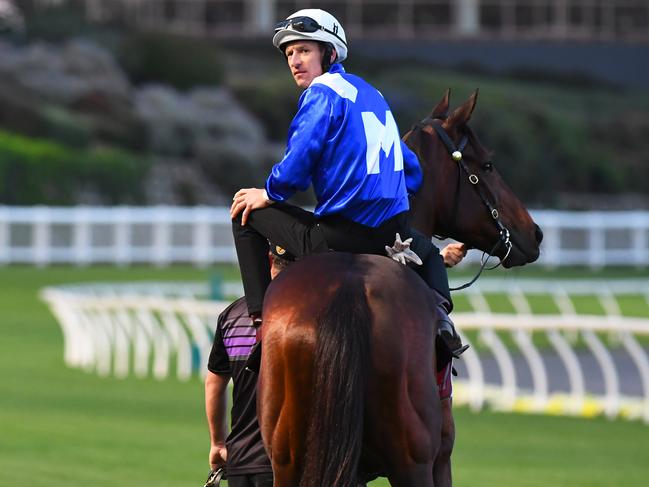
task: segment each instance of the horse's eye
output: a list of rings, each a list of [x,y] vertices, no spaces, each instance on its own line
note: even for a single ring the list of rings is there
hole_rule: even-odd
[[[482,168],[484,171],[491,172],[493,169],[493,164],[491,161],[487,161],[482,164]]]

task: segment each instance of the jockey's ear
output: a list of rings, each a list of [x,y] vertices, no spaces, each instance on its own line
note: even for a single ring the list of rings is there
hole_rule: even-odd
[[[337,59],[338,55],[336,51],[335,46],[332,50],[332,53],[330,59],[330,64],[333,64]]]
[[[478,88],[463,105],[454,110],[454,111],[443,124],[444,129],[449,129],[462,126],[468,123],[475,108],[478,95]]]
[[[435,107],[430,114],[430,118],[443,120],[447,118],[448,114],[450,99],[450,93],[452,89],[448,88],[445,93],[443,97],[440,101]]]

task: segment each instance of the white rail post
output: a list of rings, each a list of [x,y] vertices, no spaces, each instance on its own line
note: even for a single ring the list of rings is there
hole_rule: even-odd
[[[10,252],[11,250],[10,241],[10,232],[9,211],[8,207],[0,206],[0,265],[10,264],[11,260]]]
[[[33,262],[40,267],[44,266],[50,263],[51,243],[51,230],[50,225],[51,221],[49,208],[44,206],[40,206],[34,209],[33,217],[34,231],[32,245]]]
[[[556,330],[548,330],[547,333],[548,338],[556,350],[565,367],[569,379],[570,395],[570,400],[568,406],[568,411],[574,414],[578,414],[582,411],[584,406],[585,392],[584,378],[578,358],[560,331]]]
[[[131,240],[131,212],[129,207],[120,207],[116,209],[113,238],[114,250],[114,260],[118,265],[123,266],[129,265],[133,260]]]
[[[172,208],[160,206],[155,208],[152,224],[153,224],[153,247],[152,251],[153,255],[153,261],[155,265],[160,267],[168,265],[170,262],[170,239],[171,235],[170,228],[170,222],[166,215],[169,212],[173,212]]]
[[[193,233],[193,246],[192,259],[195,264],[202,267],[208,266],[211,260],[210,223],[210,212],[208,208],[204,207],[199,207],[194,210]]]
[[[72,224],[73,232],[73,240],[72,245],[74,253],[75,264],[83,266],[88,265],[91,261],[90,223],[91,217],[87,208],[82,206],[81,206],[74,209],[74,220]]]
[[[515,340],[528,362],[533,379],[535,408],[539,411],[548,406],[549,392],[547,374],[544,361],[537,350],[533,343],[533,329],[519,329],[514,335]],[[510,301],[519,315],[530,316],[532,315],[531,307],[525,295],[519,287],[517,287],[509,292]]]
[[[451,4],[454,6],[454,28],[457,34],[465,36],[477,36],[480,32],[480,23],[479,0],[457,0]]]
[[[645,422],[649,424],[649,359],[645,351],[629,331],[622,334],[622,342],[637,368],[640,375],[644,398],[642,417]]]
[[[244,29],[246,33],[253,34],[272,32],[273,23],[281,20],[277,18],[276,7],[276,0],[246,0],[246,24]]]
[[[591,269],[598,270],[606,265],[605,236],[605,232],[602,223],[602,219],[598,213],[592,213],[588,215],[589,225],[588,241],[589,247],[589,264]]]
[[[637,213],[633,219],[632,225],[633,229],[632,238],[633,251],[634,261],[637,267],[649,267],[649,213]]]
[[[463,355],[462,357],[465,362],[469,378],[468,381],[469,385],[468,389],[469,403],[470,408],[475,411],[479,411],[483,408],[486,401],[485,392],[485,385],[484,372],[478,355],[475,351],[475,347],[471,343],[465,335],[459,332],[463,343],[470,346]]]
[[[541,258],[542,262],[549,267],[554,268],[559,267],[562,262],[561,235],[562,227],[560,219],[554,212],[546,214],[542,228],[544,235],[541,250],[542,248]]]
[[[604,411],[608,418],[613,418],[619,413],[619,381],[614,362],[610,354],[594,331],[590,330],[584,330],[582,334],[587,344],[599,365],[603,376],[605,389]]]

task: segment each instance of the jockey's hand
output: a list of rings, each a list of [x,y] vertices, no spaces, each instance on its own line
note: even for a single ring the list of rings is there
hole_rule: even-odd
[[[274,203],[266,197],[266,193],[264,189],[256,188],[244,188],[246,189],[241,189],[234,195],[230,213],[231,219],[233,219],[243,211],[241,221],[242,225],[246,224],[250,212],[253,210],[264,208]]]
[[[467,250],[465,244],[461,243],[450,243],[446,247],[439,252],[442,257],[446,267],[452,267],[458,264],[466,256]]]
[[[210,450],[209,457],[209,462],[211,470],[215,470],[220,467],[224,467],[226,463],[227,456],[227,452],[226,448],[224,444],[220,443],[221,444],[212,445]]]

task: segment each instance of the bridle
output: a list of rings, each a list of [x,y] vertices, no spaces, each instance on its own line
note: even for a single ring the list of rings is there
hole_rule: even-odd
[[[499,238],[485,259],[486,252],[483,252],[481,267],[475,277],[469,282],[461,286],[449,289],[453,291],[465,289],[474,283],[479,277],[485,268],[488,261],[501,246],[505,246],[506,254],[497,264],[486,269],[491,270],[501,265],[508,257],[512,248],[509,231],[500,220],[498,211],[488,198],[485,189],[485,185],[476,174],[471,171],[463,157],[462,151],[467,147],[469,137],[464,133],[457,147],[442,125],[442,118],[438,117],[434,118],[427,117],[412,128],[420,131],[426,126],[431,126],[435,131],[444,144],[453,161],[458,164],[458,175],[452,217],[452,227],[456,221],[459,207],[461,185],[460,183],[462,174],[464,173],[487,209],[499,232]]]

